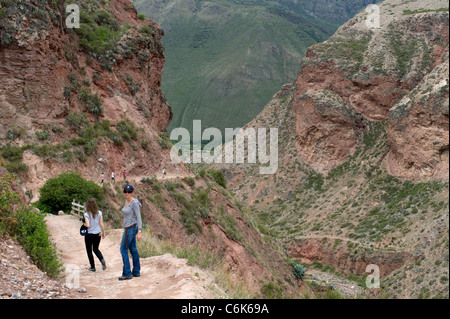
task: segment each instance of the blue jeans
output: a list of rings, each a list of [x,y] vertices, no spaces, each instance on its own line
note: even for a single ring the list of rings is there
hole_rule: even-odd
[[[120,250],[122,256],[123,264],[123,271],[122,276],[126,277],[130,277],[134,275],[139,277],[140,273],[140,262],[139,255],[136,244],[136,236],[138,232],[138,226],[125,230],[122,239]],[[133,264],[133,269],[131,272],[131,268],[129,259],[128,250],[129,250],[132,256]]]

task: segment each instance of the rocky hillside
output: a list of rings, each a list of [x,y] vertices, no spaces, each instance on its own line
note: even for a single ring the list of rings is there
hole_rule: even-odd
[[[448,3],[441,1],[391,1],[381,2],[381,29],[368,29],[365,23],[366,13],[360,13],[341,27],[329,40],[311,47],[302,62],[302,71],[295,82],[285,86],[247,127],[279,128],[280,167],[276,175],[259,175],[259,165],[218,165],[226,174],[231,188],[241,200],[253,207],[255,219],[268,226],[264,231],[282,241],[289,256],[305,263],[310,273],[324,270],[337,278],[354,280],[365,287],[365,267],[371,263],[380,265],[382,290],[392,297],[403,298],[430,297],[448,297],[448,143],[448,21]]]
[[[234,198],[230,191],[218,184],[214,171],[202,171],[195,176],[183,178],[158,179],[154,176],[146,177],[139,181],[132,181],[137,186],[136,195],[143,204],[144,227],[148,227],[153,237],[171,247],[185,251],[185,255],[197,261],[201,267],[214,271],[219,277],[222,288],[228,291],[229,295],[240,298],[267,297],[274,296],[278,298],[299,297],[298,290],[304,288],[294,275],[293,269],[285,253],[278,244],[260,230],[263,226],[258,224],[246,207]],[[124,202],[121,186],[106,185],[104,189],[108,207],[104,209],[106,223],[112,228],[119,228],[121,224],[121,217],[118,213]],[[156,247],[150,247],[151,256],[161,250]],[[165,252],[174,253],[170,250]]]
[[[215,265],[229,280],[229,286],[240,287],[248,293],[244,296],[294,296],[299,284],[285,255],[272,246],[270,239],[265,239],[245,212],[245,208],[225,189],[211,181],[215,175],[209,172],[202,177],[181,179],[190,175],[187,167],[172,165],[169,156],[170,143],[165,132],[173,114],[161,91],[161,79],[164,62],[163,30],[152,20],[139,19],[132,3],[126,0],[104,1],[87,0],[65,1],[64,6],[74,2],[81,7],[81,26],[77,29],[66,28],[63,2],[28,0],[20,3],[2,0],[0,8],[0,113],[0,160],[2,175],[6,170],[19,176],[14,191],[20,194],[23,206],[39,198],[39,190],[48,179],[72,170],[80,172],[85,179],[100,182],[100,176],[104,171],[106,179],[103,189],[105,196],[103,211],[109,228],[122,228],[120,210],[124,202],[122,170],[127,169],[127,179],[137,187],[136,194],[144,204],[143,217],[148,232],[180,250],[191,253],[194,257],[205,256],[204,263]],[[2,280],[0,285],[5,285],[8,297],[43,298],[47,295],[29,293],[25,295]],[[163,183],[152,177],[165,166],[170,175]],[[15,218],[8,207],[2,207],[6,218]],[[117,184],[108,183],[113,170],[117,178]],[[4,266],[9,268],[13,261],[4,260]],[[2,253],[6,254],[9,249],[2,246]],[[77,291],[72,291],[72,296],[77,297]]]
[[[38,198],[40,188],[46,179],[70,170],[79,170],[85,178],[98,181],[103,171],[108,179],[113,170],[118,177],[125,168],[129,175],[143,175],[155,172],[165,165],[172,168],[168,159],[167,140],[163,133],[171,120],[172,114],[161,90],[161,79],[165,57],[161,39],[164,31],[152,20],[140,21],[132,4],[125,0],[110,1],[104,6],[101,1],[66,1],[65,5],[75,2],[81,6],[81,29],[69,29],[65,27],[65,10],[62,2],[43,1],[1,1],[0,20],[0,75],[2,79],[0,86],[0,154],[2,164],[12,171],[21,175],[23,185],[33,201]]]
[[[352,0],[348,1],[332,0],[318,0],[314,1],[304,0],[275,0],[275,2],[279,3],[283,6],[295,11],[305,11],[310,15],[318,17],[326,20],[343,24],[368,5],[380,2],[380,0]]]
[[[448,66],[448,11],[438,11],[446,7],[444,2],[393,2],[388,2],[381,3],[381,29],[369,29],[366,25],[367,14],[361,14],[341,27],[335,35],[325,42],[309,49],[307,56],[302,62],[302,72],[295,82],[296,89],[294,94],[293,111],[296,115],[297,147],[303,159],[321,173],[326,173],[348,159],[355,151],[358,145],[358,139],[367,121],[388,121],[388,136],[391,148],[388,158],[388,170],[398,177],[439,178],[448,178],[448,137],[448,78],[446,70]],[[426,114],[427,122],[412,118],[418,115],[417,108]],[[416,140],[406,144],[404,140],[410,138],[413,130]],[[410,143],[410,147],[399,146]]]
[[[10,238],[1,236],[0,239],[0,269],[2,273],[0,281],[0,299],[78,299],[85,298],[85,290],[81,289],[75,289],[65,285],[64,280],[60,280],[50,277],[42,271],[31,261],[29,257],[20,245]]]

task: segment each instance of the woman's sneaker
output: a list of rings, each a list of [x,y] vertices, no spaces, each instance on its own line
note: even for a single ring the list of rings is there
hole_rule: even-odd
[[[122,276],[117,279],[120,281],[129,280],[133,278],[133,276],[128,276],[130,277],[126,276]]]
[[[106,270],[107,266],[106,267],[106,263],[104,259],[101,260],[102,268],[104,270]]]
[[[88,271],[94,272],[97,270],[94,268],[89,268]]]

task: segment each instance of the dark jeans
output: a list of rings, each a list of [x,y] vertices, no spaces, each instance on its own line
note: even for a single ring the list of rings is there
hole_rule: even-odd
[[[91,268],[95,268],[93,253],[94,252],[97,257],[100,261],[103,260],[103,256],[99,249],[101,238],[100,234],[87,234],[85,237],[85,241],[86,249]]]
[[[123,271],[122,276],[126,277],[130,277],[134,275],[139,277],[141,268],[140,265],[140,259],[136,243],[136,236],[138,232],[138,225],[125,231],[123,235],[120,250],[122,256],[123,264]],[[133,268],[132,270],[131,267],[128,252],[129,250],[132,256]]]

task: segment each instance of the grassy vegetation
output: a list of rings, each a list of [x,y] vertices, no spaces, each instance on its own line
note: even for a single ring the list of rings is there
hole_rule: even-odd
[[[47,130],[37,131],[32,140],[26,135],[25,131],[15,128],[8,131],[6,139],[14,141],[21,138],[25,143],[21,146],[12,145],[9,143],[0,147],[0,160],[1,166],[7,168],[9,172],[20,174],[27,171],[28,167],[23,162],[23,155],[25,151],[29,151],[43,159],[55,159],[67,163],[72,163],[77,160],[82,163],[86,163],[90,157],[95,156],[99,142],[105,139],[110,141],[118,147],[122,147],[127,142],[135,152],[139,148],[134,144],[140,140],[142,149],[147,150],[149,145],[148,138],[136,128],[135,124],[127,118],[116,123],[112,123],[108,120],[97,121],[93,124],[88,120],[85,114],[72,111],[65,119],[65,123],[71,134],[76,133],[77,135],[58,143],[50,143],[56,138],[61,138],[56,135],[64,134],[64,129],[57,125],[48,126]],[[89,104],[99,101],[97,96],[86,92],[83,98]]]
[[[346,250],[349,262],[372,253],[406,251],[405,242],[415,247],[411,241],[417,241],[419,250],[421,238],[429,236],[427,225],[441,222],[448,211],[448,183],[439,181],[429,182],[416,182],[400,180],[387,172],[384,163],[390,148],[387,133],[388,121],[366,123],[366,130],[359,136],[359,145],[354,153],[348,160],[326,174],[315,173],[299,163],[290,163],[283,169],[288,176],[279,175],[273,178],[279,188],[288,187],[287,191],[278,193],[278,199],[263,205],[257,201],[254,205],[254,218],[257,224],[261,224],[260,231],[267,237],[273,237],[287,245],[297,240],[302,240],[306,237],[323,238],[323,244],[327,250]],[[416,269],[412,276],[416,284],[437,277],[435,285],[431,288],[427,286],[432,295],[446,295],[446,285],[440,285],[438,276],[439,269],[429,265],[420,272]],[[343,270],[325,264],[313,263],[312,268],[354,283],[353,285],[365,286],[365,274],[352,273],[345,277],[339,273]],[[397,296],[401,295],[403,275],[406,270],[402,268],[395,277],[385,281],[384,289]],[[448,244],[448,232],[442,232],[439,241],[431,248],[434,259]],[[297,176],[295,191],[289,191],[289,174]],[[443,251],[442,263],[448,264],[446,255]],[[426,291],[420,286],[416,286],[423,290],[421,294],[426,297]],[[251,193],[251,185],[244,190]],[[338,236],[331,241],[327,236]]]
[[[109,51],[113,50],[117,42],[127,28],[119,25],[115,17],[109,12],[104,9],[98,7],[94,12],[90,12],[83,10],[80,13],[80,28],[74,29],[80,38],[80,46],[89,52],[99,55],[104,55]],[[66,5],[71,2],[66,1]]]
[[[368,47],[371,37],[367,36],[357,39],[348,38],[342,39],[336,39],[333,41],[329,41],[329,43],[323,43],[315,49],[322,53],[324,59],[339,59],[339,63],[353,64],[353,68],[354,72],[357,72],[363,61],[364,55]]]
[[[171,240],[161,240],[156,238],[148,228],[143,231],[143,240],[139,244],[139,250],[141,258],[146,258],[156,256],[160,256],[167,253],[171,254],[179,258],[187,259],[189,265],[193,265],[198,266],[203,269],[212,269],[222,264],[215,254],[201,251],[196,246],[192,247],[181,248],[176,245]]]
[[[367,238],[370,240],[380,241],[384,235],[396,230],[402,230],[405,235],[408,231],[407,224],[407,216],[416,214],[420,211],[429,209],[434,196],[448,187],[448,185],[437,181],[433,182],[427,182],[415,183],[407,181],[402,182],[394,177],[388,175],[374,178],[369,185],[369,189],[377,190],[381,204],[372,208],[364,218],[360,220],[358,224],[355,228],[355,232],[348,235],[352,238]]]
[[[400,78],[404,77],[407,71],[407,68],[411,62],[412,57],[414,56],[416,47],[418,43],[416,39],[412,38],[407,38],[405,39],[400,31],[392,31],[389,37],[390,41],[390,45],[396,58],[398,67],[398,74]]]
[[[297,5],[290,8],[285,2],[278,5],[268,1],[237,1],[223,0],[215,1],[215,8],[202,10],[207,4],[201,1],[196,3],[197,8],[194,12],[188,8],[188,2],[168,1],[164,3],[156,1],[136,0],[135,4],[139,12],[157,21],[167,31],[163,41],[165,47],[166,63],[164,69],[163,89],[174,112],[174,118],[169,128],[184,127],[191,131],[192,119],[200,119],[207,127],[216,127],[222,130],[227,127],[238,127],[246,124],[256,116],[271,97],[286,83],[292,82],[297,76],[299,71],[299,62],[309,46],[324,40],[336,30],[338,24],[311,17]],[[171,14],[167,14],[169,6]]]
[[[6,233],[15,238],[20,243],[31,258],[40,269],[51,276],[56,277],[62,272],[62,264],[59,259],[56,250],[51,241],[49,232],[44,219],[45,215],[37,212],[29,207],[21,206],[18,194],[11,191],[11,184],[16,180],[12,174],[8,176],[0,177],[0,234]]]
[[[210,190],[202,188],[198,188],[191,192],[191,199],[187,199],[184,195],[169,188],[170,195],[173,197],[178,204],[180,208],[180,213],[182,220],[183,224],[186,228],[189,234],[193,234],[197,231],[201,233],[203,230],[201,225],[198,220],[201,218],[205,218],[209,216],[209,211],[211,204],[209,197]]]
[[[421,211],[426,211],[433,207],[439,210],[445,207],[445,203],[436,203],[434,196],[448,188],[448,183],[438,182],[426,182],[416,183],[408,181],[402,181],[392,176],[375,164],[385,157],[389,149],[386,132],[387,122],[369,123],[369,129],[361,139],[361,145],[349,160],[329,172],[326,177],[314,172],[306,171],[303,188],[298,190],[296,196],[288,201],[279,200],[273,203],[276,207],[266,217],[266,222],[272,223],[271,228],[276,231],[276,236],[283,238],[289,238],[296,233],[311,232],[322,232],[326,229],[339,227],[336,235],[345,234],[350,238],[372,242],[379,242],[387,235],[400,230],[406,235],[409,217]],[[320,206],[331,206],[325,202],[333,196],[336,188],[344,186],[350,189],[358,188],[350,198],[335,205],[334,211],[327,211],[325,220],[318,223],[299,224],[295,220],[296,216],[300,219],[306,212],[317,211]],[[300,215],[291,215],[291,219],[283,219],[283,211],[293,209],[298,210]],[[332,223],[338,219],[343,221],[337,225]],[[353,214],[359,218],[347,218]],[[345,195],[350,191],[339,194]]]
[[[414,10],[410,10],[408,9],[403,11],[403,14],[406,15],[411,15],[420,13],[433,12],[448,12],[449,10],[449,8],[441,8],[437,9],[428,9]]]

